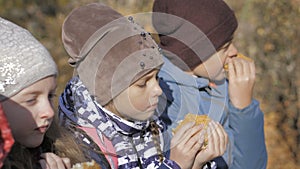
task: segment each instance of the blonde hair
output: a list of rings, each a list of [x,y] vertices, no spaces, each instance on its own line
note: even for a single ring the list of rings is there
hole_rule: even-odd
[[[71,164],[79,163],[80,162],[87,161],[83,152],[80,147],[82,147],[75,140],[75,138],[71,131],[65,128],[58,125],[58,118],[54,118],[57,119],[53,121],[51,128],[47,134],[47,138],[48,137],[53,141],[52,150],[56,154],[61,157],[66,157],[70,159],[71,160]]]
[[[151,121],[150,124],[151,129],[150,127],[150,129],[153,136],[153,141],[158,153],[159,161],[162,162],[163,162],[163,157],[164,159],[163,153],[161,149],[160,139],[159,132],[160,134],[159,127],[156,123],[155,121]]]

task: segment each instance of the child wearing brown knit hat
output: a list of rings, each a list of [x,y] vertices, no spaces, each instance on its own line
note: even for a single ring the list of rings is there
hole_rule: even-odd
[[[263,112],[260,110],[258,101],[252,98],[255,78],[255,67],[254,62],[238,57],[238,51],[232,41],[234,33],[238,25],[237,20],[234,13],[226,3],[222,0],[191,0],[187,1],[183,0],[155,0],[153,7],[153,25],[159,35],[159,46],[163,49],[164,59],[165,63],[161,69],[158,75],[161,80],[160,84],[164,94],[161,98],[168,106],[161,105],[160,108],[163,112],[162,118],[167,124],[170,131],[178,125],[178,121],[182,120],[187,113],[200,114],[206,114],[213,119],[222,123],[229,137],[230,143],[226,152],[221,158],[215,159],[219,168],[223,168],[219,165],[235,169],[242,168],[266,168],[267,160],[267,156],[264,135],[264,131]],[[215,153],[209,150],[205,152],[213,154]],[[224,70],[225,64],[228,70]],[[226,161],[225,166],[222,160]]]
[[[202,126],[185,125],[172,140],[175,145],[169,152],[163,152],[165,143],[163,137],[164,125],[157,116],[156,108],[158,103],[158,98],[162,92],[155,77],[163,64],[162,56],[157,45],[147,32],[134,22],[132,17],[125,17],[109,7],[101,3],[92,3],[73,10],[65,19],[62,29],[62,39],[65,48],[70,57],[69,62],[75,69],[75,75],[69,82],[60,98],[59,106],[60,112],[60,119],[65,127],[78,129],[74,136],[83,144],[88,156],[100,164],[99,154],[104,154],[110,165],[105,167],[118,168],[191,168],[195,160],[196,155],[203,143],[204,131],[200,132]],[[215,131],[213,135],[216,140],[221,136],[226,146],[227,135],[221,126],[211,122],[208,128]]]

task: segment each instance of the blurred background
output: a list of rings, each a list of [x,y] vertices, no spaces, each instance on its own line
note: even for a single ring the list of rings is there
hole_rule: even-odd
[[[241,53],[255,59],[257,70],[257,77],[255,89],[255,96],[261,103],[261,107],[265,114],[265,132],[268,155],[268,169],[284,169],[282,168],[296,169],[300,164],[300,72],[300,50],[299,46],[300,42],[300,0],[245,0],[241,1],[229,0],[225,0],[236,13],[239,22],[239,26],[235,36],[235,44]],[[49,49],[59,67],[60,75],[58,81],[58,85],[57,95],[60,95],[66,83],[71,77],[73,73],[71,68],[67,63],[68,57],[62,45],[61,38],[61,26],[66,16],[72,9],[84,4],[91,2],[104,2],[125,15],[141,12],[151,12],[153,0],[63,0],[0,0],[0,16],[14,22],[28,30]]]

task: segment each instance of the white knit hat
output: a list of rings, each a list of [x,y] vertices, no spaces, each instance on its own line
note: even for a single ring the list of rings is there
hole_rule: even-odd
[[[57,74],[57,69],[56,65],[51,56],[45,47],[31,35],[31,33],[25,29],[20,27],[17,25],[0,17],[0,102],[16,94],[23,89],[44,78],[48,76]]]

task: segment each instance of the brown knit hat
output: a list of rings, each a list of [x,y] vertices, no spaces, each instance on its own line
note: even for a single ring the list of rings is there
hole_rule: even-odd
[[[90,93],[96,97],[97,102],[104,106],[115,97],[137,80],[147,73],[160,67],[163,63],[162,56],[157,45],[150,35],[138,25],[134,23],[133,18],[131,17],[126,18],[111,8],[101,3],[92,3],[73,10],[64,21],[62,29],[62,41],[67,52],[70,56],[69,63],[76,68],[77,74]]]
[[[169,57],[171,61],[182,69],[187,70],[187,67],[183,67],[181,63],[179,62],[178,57],[191,69],[193,69],[208,58],[225,44],[230,41],[237,27],[237,20],[233,12],[223,0],[159,0],[155,0],[153,7],[153,25],[160,36],[160,46]]]

